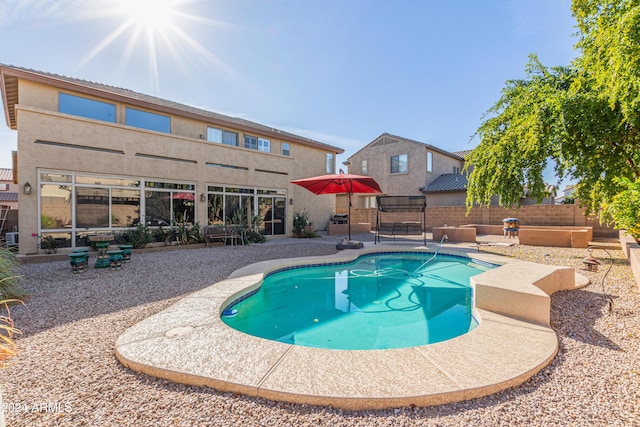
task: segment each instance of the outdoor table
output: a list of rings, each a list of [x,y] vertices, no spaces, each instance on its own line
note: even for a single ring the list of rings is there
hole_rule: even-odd
[[[133,245],[118,245],[118,248],[122,250],[124,259],[123,262],[128,263],[131,261],[132,251]]]
[[[68,254],[69,259],[73,274],[86,271],[88,263],[88,252],[75,252]]]
[[[109,263],[111,267],[111,269],[121,269],[122,267],[123,255],[123,250],[119,249],[117,250],[111,250],[107,251]]]

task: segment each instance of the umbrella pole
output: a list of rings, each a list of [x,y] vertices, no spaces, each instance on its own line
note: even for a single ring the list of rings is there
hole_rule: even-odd
[[[348,193],[348,238],[350,242],[351,240],[351,225],[350,227],[351,219],[350,211],[351,209],[351,193]]]

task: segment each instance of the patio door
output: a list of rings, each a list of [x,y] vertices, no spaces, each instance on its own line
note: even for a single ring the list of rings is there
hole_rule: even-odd
[[[260,232],[264,235],[285,235],[286,213],[286,197],[262,196],[258,197],[258,209],[259,213],[263,218],[263,222],[260,228]]]

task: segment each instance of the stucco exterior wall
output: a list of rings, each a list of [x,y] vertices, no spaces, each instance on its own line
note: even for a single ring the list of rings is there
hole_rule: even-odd
[[[294,211],[307,210],[315,224],[320,224],[333,214],[335,206],[335,196],[316,196],[301,187],[290,184],[291,180],[324,174],[327,150],[290,141],[290,156],[281,155],[281,140],[271,138],[271,153],[214,143],[201,139],[200,134],[206,136],[207,122],[171,115],[171,135],[123,125],[125,104],[117,103],[117,124],[58,113],[58,89],[49,86],[20,79],[19,86],[19,105],[16,105],[19,161],[18,165],[19,187],[28,181],[34,189],[31,195],[19,194],[20,253],[37,253],[38,214],[38,170],[49,170],[144,178],[192,183],[196,185],[196,219],[201,224],[207,224],[207,202],[201,202],[198,195],[207,192],[207,185],[216,184],[269,189],[286,190],[286,207],[287,235],[292,228],[292,219]],[[244,132],[216,125],[212,126],[238,132],[238,143],[243,146]],[[256,132],[246,132],[254,136],[263,136]]]

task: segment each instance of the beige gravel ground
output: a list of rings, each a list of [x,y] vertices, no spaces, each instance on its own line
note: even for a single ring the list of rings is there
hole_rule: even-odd
[[[609,250],[612,261],[604,250],[596,249],[591,253],[603,263],[598,273],[580,271],[591,279],[592,284],[581,290],[557,293],[552,298],[552,326],[559,336],[560,348],[557,356],[549,365],[522,386],[479,399],[434,407],[348,412],[329,408],[274,402],[173,383],[133,372],[122,366],[114,356],[114,342],[126,328],[163,309],[187,294],[223,279],[236,269],[247,264],[267,259],[335,253],[335,239],[326,238],[313,240],[289,239],[244,247],[218,247],[135,253],[131,264],[118,271],[89,269],[85,274],[72,275],[67,260],[23,265],[24,286],[32,295],[26,306],[12,310],[17,326],[24,332],[18,340],[20,354],[2,376],[4,406],[8,426],[364,426],[514,426],[636,426],[640,425],[640,297],[629,266],[621,250]],[[488,246],[484,250],[535,262],[581,267],[583,258],[589,254],[584,249]],[[357,236],[363,241],[370,236]]]

